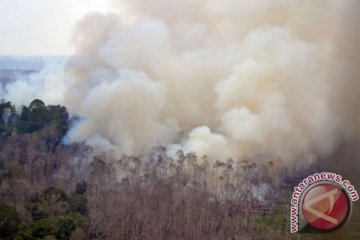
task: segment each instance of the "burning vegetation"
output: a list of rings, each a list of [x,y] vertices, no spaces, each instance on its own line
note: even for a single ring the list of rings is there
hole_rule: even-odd
[[[288,210],[291,187],[297,180],[296,175],[300,173],[284,168],[276,161],[235,161],[230,158],[224,161],[217,160],[212,164],[206,155],[198,156],[194,153],[185,153],[180,149],[174,157],[169,157],[165,147],[154,147],[150,155],[125,156],[117,158],[106,152],[97,156],[90,146],[80,143],[65,145],[60,141],[65,135],[71,121],[64,106],[47,106],[40,100],[34,100],[28,107],[24,107],[20,115],[15,110],[11,103],[3,101],[0,106],[2,117],[1,125],[0,174],[0,217],[0,233],[3,239],[288,239],[292,237],[288,232]]]

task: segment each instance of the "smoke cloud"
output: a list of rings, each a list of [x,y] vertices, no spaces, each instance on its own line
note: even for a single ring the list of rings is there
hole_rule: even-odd
[[[359,64],[360,36],[357,28],[360,6],[359,1],[317,0],[293,1],[243,0],[192,0],[174,1],[120,0],[114,2],[114,9],[119,9],[118,13],[106,14],[93,13],[87,16],[78,24],[73,39],[77,54],[69,59],[65,68],[66,77],[68,81],[64,90],[63,103],[83,118],[67,133],[66,142],[84,141],[99,150],[112,151],[115,155],[126,154],[146,154],[156,145],[166,145],[169,156],[175,154],[180,148],[187,152],[195,151],[200,156],[206,154],[213,160],[231,157],[240,160],[265,156],[269,159],[280,159],[290,165],[300,158],[309,163],[315,156],[331,154],[341,142],[359,138],[360,118],[358,107],[360,97]]]
[[[17,58],[8,57],[15,63],[11,70],[22,70],[18,69],[25,66],[25,70],[35,71],[30,74],[23,73],[18,75],[14,81],[11,76],[9,81],[0,82],[0,95],[2,99],[11,100],[17,107],[20,112],[21,110],[21,105],[28,105],[33,99],[41,99],[48,104],[58,105],[64,102],[64,96],[67,89],[67,79],[63,72],[63,68],[66,61],[66,57],[55,57],[35,58],[31,61],[26,58]],[[19,61],[20,65],[16,65]]]

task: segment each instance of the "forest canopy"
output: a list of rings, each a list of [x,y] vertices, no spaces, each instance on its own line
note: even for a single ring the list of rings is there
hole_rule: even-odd
[[[68,129],[69,117],[66,107],[58,105],[50,105],[46,106],[44,102],[38,99],[34,99],[28,106],[23,106],[19,109],[16,109],[14,105],[9,101],[1,100],[0,105],[0,147],[12,133],[29,134],[40,130],[47,126],[58,132],[54,139],[48,139],[55,145],[59,143],[59,142],[66,133]]]

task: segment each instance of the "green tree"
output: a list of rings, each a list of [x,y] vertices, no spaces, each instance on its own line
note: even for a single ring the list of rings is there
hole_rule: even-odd
[[[16,233],[18,229],[21,222],[15,207],[11,206],[5,204],[0,202],[0,239],[11,239]]]
[[[32,232],[33,237],[38,238],[44,238],[45,236],[54,235],[57,229],[56,228],[56,222],[55,218],[44,218],[34,222],[31,226]]]
[[[5,102],[3,99],[0,103],[0,145],[4,144],[7,138],[10,136],[13,129],[13,123],[15,123],[16,122],[18,117],[16,113],[15,108],[11,103],[12,102]]]
[[[43,192],[43,193],[39,198],[34,200],[32,203],[28,204],[28,209],[31,213],[33,219],[36,220],[44,218],[62,215],[68,213],[70,210],[70,205],[68,201],[69,197],[65,193],[65,192],[60,189],[51,187]]]
[[[56,239],[61,240],[68,240],[73,230],[75,230],[76,226],[76,222],[75,219],[70,216],[60,216],[56,225],[56,231],[55,233]]]

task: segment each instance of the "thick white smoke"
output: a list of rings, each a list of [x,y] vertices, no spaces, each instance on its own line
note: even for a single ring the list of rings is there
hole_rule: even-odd
[[[193,151],[200,155],[207,154],[211,159],[233,157],[240,160],[259,156],[291,162],[300,158],[311,159],[315,155],[331,154],[341,141],[359,137],[359,110],[353,109],[359,101],[358,62],[351,51],[359,51],[359,33],[356,28],[359,5],[356,1],[326,0],[297,0],[293,1],[281,0],[185,0],[181,1],[169,0],[120,0],[114,2],[114,9],[119,9],[119,14],[90,14],[78,24],[74,38],[77,54],[67,62],[66,75],[71,81],[67,84],[63,103],[84,118],[68,133],[67,141],[84,141],[100,150],[110,150],[117,154],[146,154],[156,145],[166,145],[170,155],[181,149],[187,152]]]
[[[27,68],[34,71],[33,67],[38,72],[30,74],[20,74],[15,81],[4,82],[0,88],[0,95],[2,99],[11,100],[17,107],[20,112],[21,110],[21,105],[29,105],[30,102],[35,99],[41,99],[47,103],[56,105],[64,103],[64,96],[67,89],[67,80],[63,73],[63,68],[66,61],[66,57],[47,57],[43,59],[42,58],[44,67],[42,68],[38,66],[32,66],[31,60]],[[23,61],[22,65],[27,63],[26,58],[21,61]],[[15,58],[14,62],[20,61]],[[13,69],[17,70],[16,65]],[[39,61],[41,62],[39,57]]]

